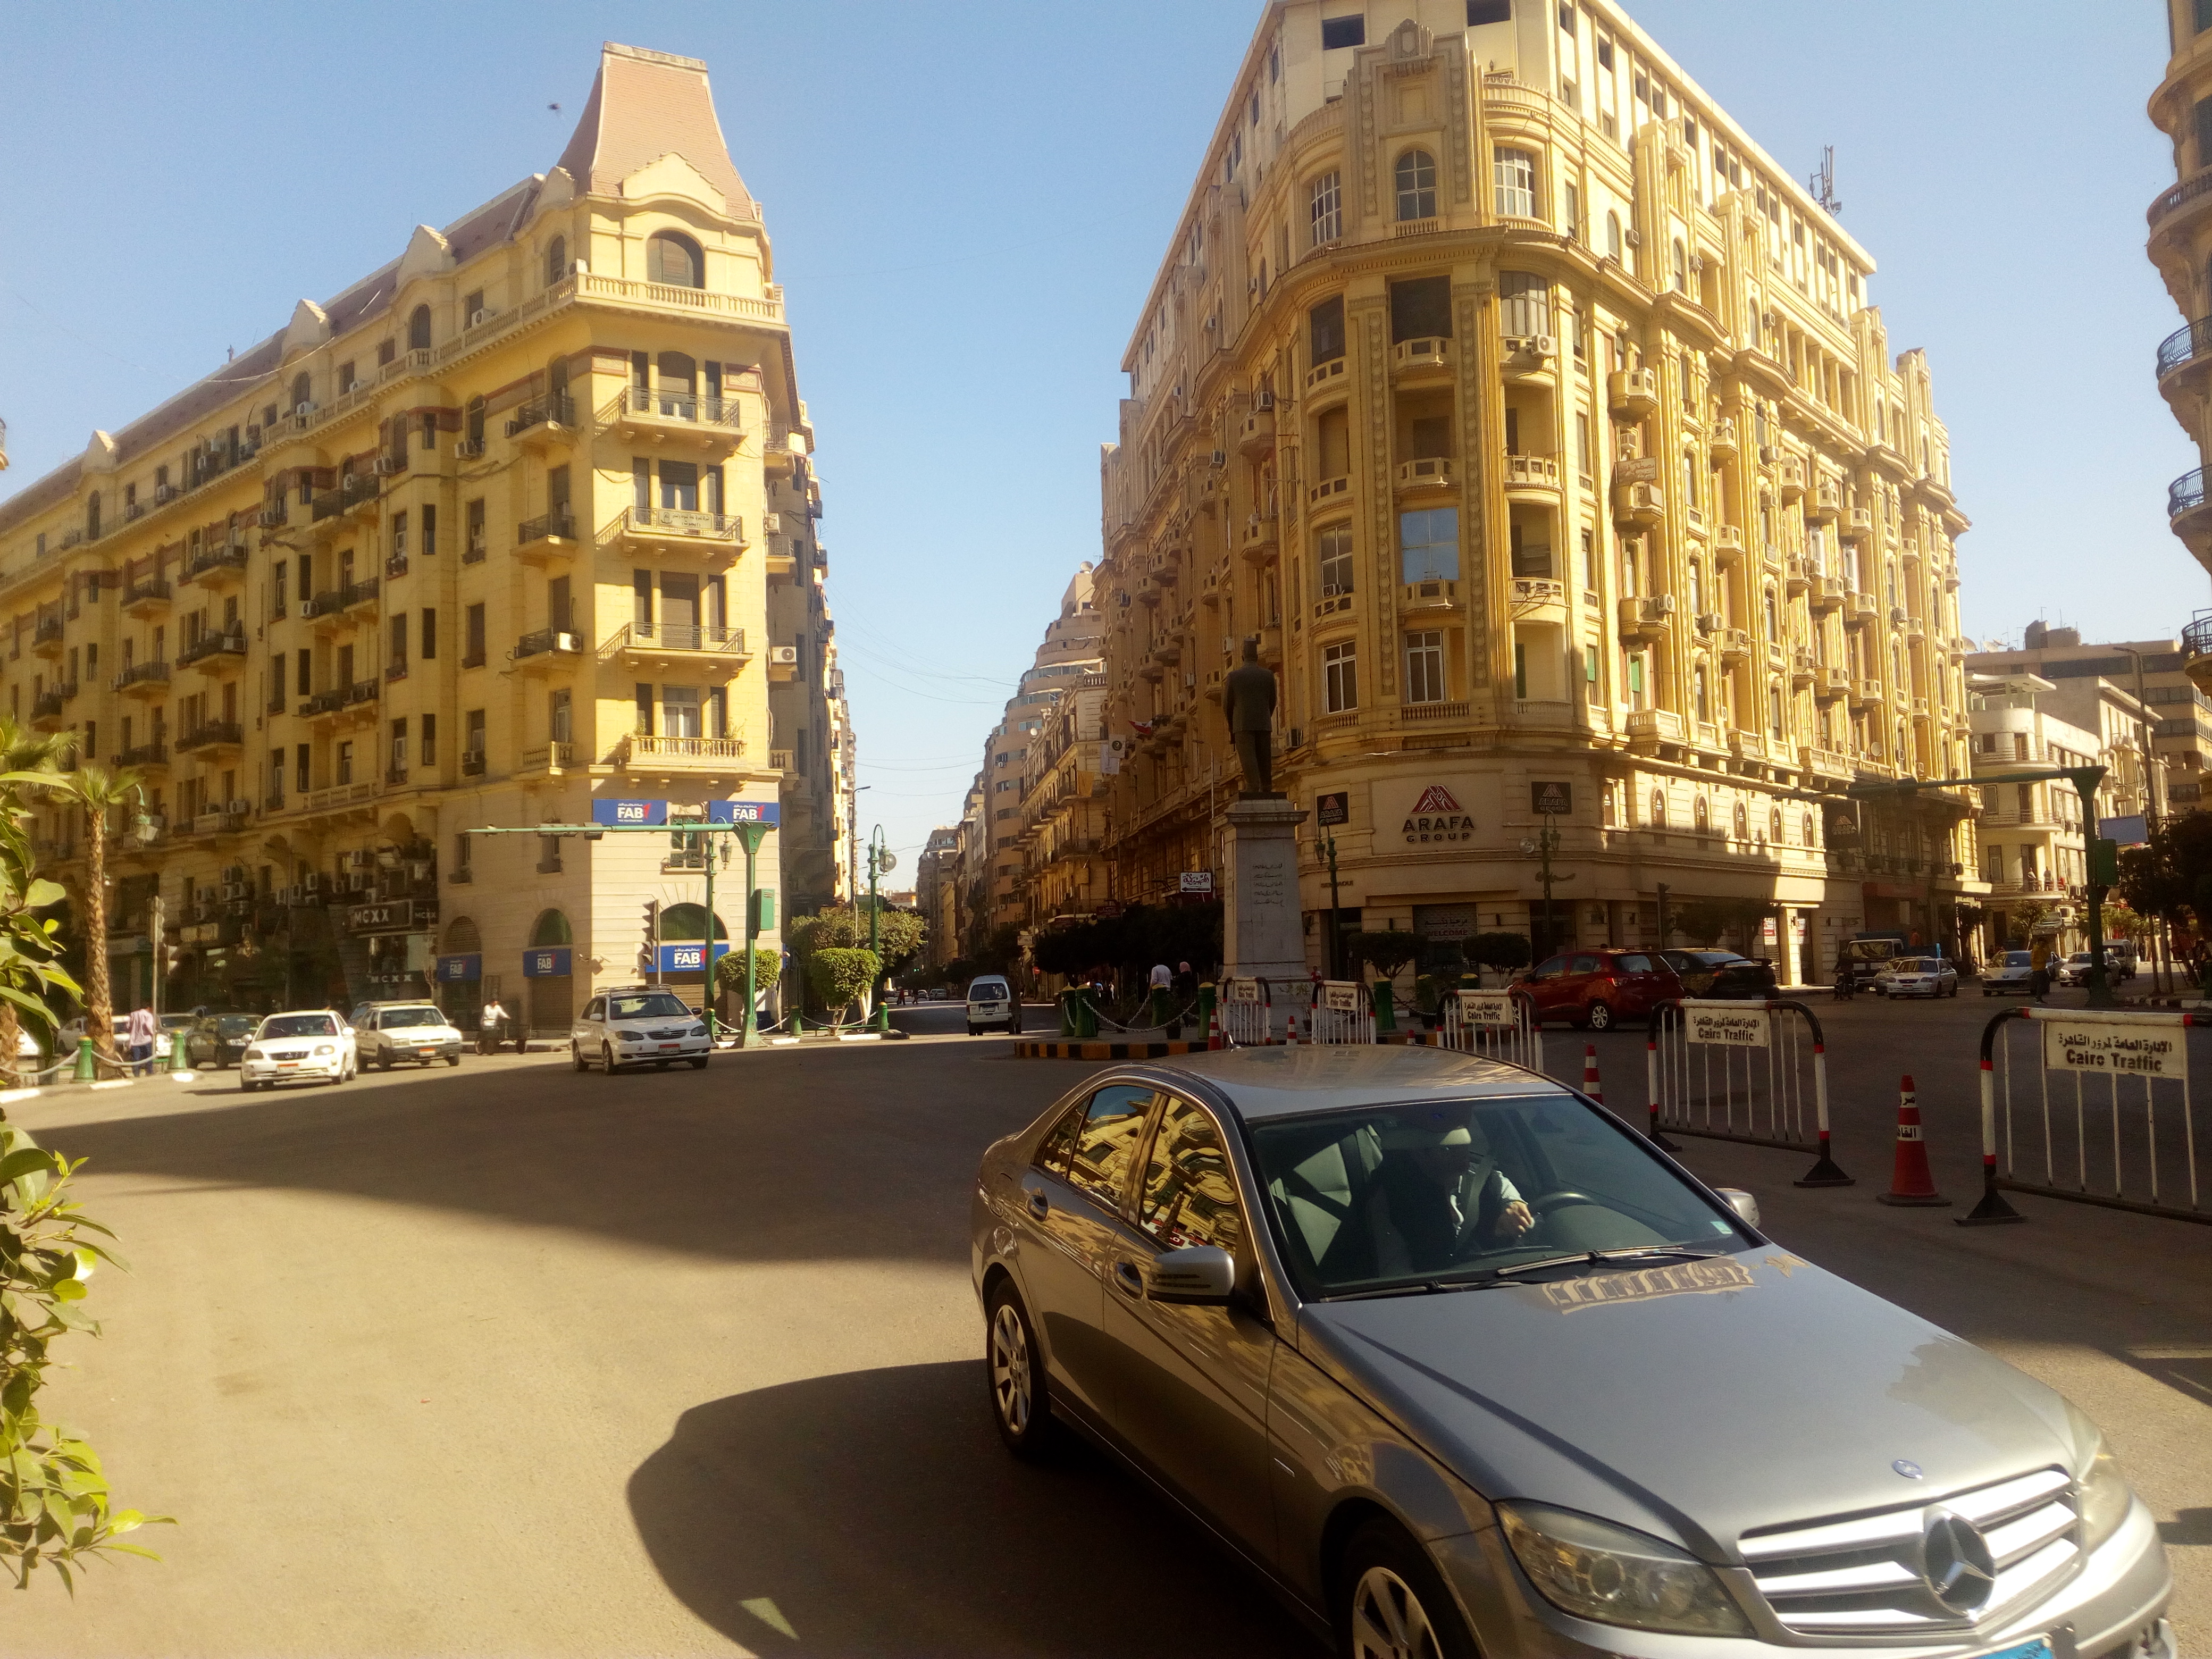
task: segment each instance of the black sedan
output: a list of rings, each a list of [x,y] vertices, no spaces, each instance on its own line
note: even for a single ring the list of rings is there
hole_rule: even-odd
[[[249,1043],[262,1016],[245,1013],[223,1012],[202,1014],[185,1033],[188,1061],[194,1066],[220,1070],[235,1065]]]

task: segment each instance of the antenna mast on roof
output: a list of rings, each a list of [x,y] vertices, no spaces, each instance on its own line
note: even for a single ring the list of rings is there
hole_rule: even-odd
[[[1818,172],[1808,178],[1808,187],[1820,206],[1832,216],[1840,216],[1842,204],[1835,198],[1833,191],[1833,145],[1824,147],[1822,163]]]

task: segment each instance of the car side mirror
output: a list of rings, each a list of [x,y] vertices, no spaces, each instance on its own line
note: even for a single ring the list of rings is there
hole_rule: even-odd
[[[1725,1200],[1739,1219],[1750,1227],[1758,1228],[1760,1224],[1760,1210],[1755,1196],[1747,1190],[1731,1188],[1716,1188],[1719,1196]]]
[[[1168,1250],[1153,1260],[1146,1273],[1147,1298],[1163,1303],[1189,1305],[1217,1305],[1228,1304],[1234,1290],[1236,1273],[1234,1260],[1229,1252],[1217,1247],[1200,1245]]]

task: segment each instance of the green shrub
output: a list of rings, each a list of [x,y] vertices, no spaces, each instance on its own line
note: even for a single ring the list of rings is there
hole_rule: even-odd
[[[753,951],[756,996],[763,994],[775,985],[781,969],[781,952],[770,947],[755,946]],[[741,950],[733,950],[716,961],[716,982],[720,990],[743,997],[744,959]]]
[[[871,950],[834,948],[816,949],[811,955],[807,967],[810,984],[822,1006],[833,1012],[848,1008],[869,989],[880,970],[880,957]]]

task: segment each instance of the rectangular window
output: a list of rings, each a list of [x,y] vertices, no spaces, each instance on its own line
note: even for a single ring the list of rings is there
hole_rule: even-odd
[[[2193,21],[2195,31],[2200,33],[2212,28],[2212,0],[2195,0],[2193,9]]]
[[[635,683],[635,732],[637,736],[650,736],[653,734],[653,687],[648,683]]]
[[[465,757],[474,756],[481,765],[487,751],[486,713],[482,709],[468,710],[465,714]]]
[[[1563,185],[1563,202],[1565,212],[1564,232],[1570,239],[1577,241],[1582,240],[1582,228],[1579,191],[1577,186],[1571,183]]]
[[[436,507],[433,505],[423,505],[419,510],[421,537],[421,553],[424,557],[434,556],[437,551],[436,525]]]
[[[1599,575],[1594,532],[1587,528],[1579,532],[1582,558],[1582,578],[1584,587],[1594,594],[1599,586]]]
[[[297,746],[295,754],[295,777],[296,792],[304,794],[311,788],[311,750],[309,745],[304,744]]]
[[[1457,508],[1441,507],[1402,513],[1399,516],[1402,580],[1408,584],[1428,580],[1456,580],[1459,574]]]
[[[1352,15],[1323,19],[1322,22],[1322,44],[1324,51],[1356,47],[1364,44],[1364,13]]]
[[[633,568],[633,631],[640,636],[650,635],[653,623],[653,576],[650,569]]]
[[[289,562],[279,560],[272,566],[272,576],[270,616],[272,619],[283,618],[288,613],[287,596]]]
[[[1535,162],[1532,153],[1510,147],[1496,149],[1493,158],[1493,175],[1495,191],[1495,211],[1502,216],[1535,217]]]
[[[1439,703],[1447,700],[1443,635],[1439,629],[1409,633],[1406,637],[1407,689],[1405,701],[1410,704]]]
[[[465,614],[465,641],[463,667],[483,665],[487,653],[485,605],[480,602],[467,605]]]
[[[421,763],[426,767],[436,764],[436,716],[433,714],[424,714],[420,718],[420,732],[418,750]]]
[[[482,557],[488,550],[486,520],[486,502],[482,497],[469,501],[465,505],[466,544],[465,552],[471,556]]]
[[[1346,712],[1357,708],[1356,642],[1346,641],[1323,647],[1324,710],[1328,713]]]
[[[1310,368],[1341,359],[1345,354],[1345,316],[1343,298],[1338,295],[1310,309]]]
[[[704,735],[702,726],[702,701],[699,687],[663,685],[661,695],[661,713],[665,737],[696,738]]]
[[[389,662],[392,666],[404,668],[407,664],[408,635],[407,619],[404,613],[390,617],[388,625],[390,648]]]
[[[1626,677],[1629,706],[1633,709],[1642,709],[1644,706],[1645,684],[1644,656],[1639,652],[1626,656]]]
[[[296,678],[297,695],[303,697],[312,695],[312,653],[307,649],[302,648],[297,652],[296,665]]]
[[[572,738],[572,692],[566,688],[552,690],[549,696],[549,741],[557,744],[568,744]]]
[[[349,739],[339,742],[336,748],[336,771],[333,781],[338,787],[349,786],[354,781],[353,770],[354,742]]]
[[[1596,645],[1586,645],[1584,651],[1584,680],[1587,686],[1594,687],[1597,686],[1599,673],[1599,650]]]
[[[1314,179],[1309,186],[1310,246],[1320,246],[1340,239],[1342,233],[1340,174],[1334,170]]]
[[[1322,596],[1328,598],[1350,594],[1354,591],[1352,533],[1347,526],[1338,526],[1321,532],[1316,540],[1316,562]]]
[[[727,692],[726,688],[718,686],[709,690],[708,700],[708,737],[718,739],[726,738],[730,735],[727,705]]]
[[[464,831],[455,836],[454,874],[465,878],[472,874],[472,854],[473,837]]]
[[[1467,0],[1467,24],[1471,27],[1511,21],[1511,0]]]
[[[1392,340],[1395,343],[1413,339],[1449,337],[1452,333],[1449,276],[1441,275],[1392,283],[1389,287]]]
[[[1580,480],[1586,484],[1591,480],[1589,453],[1589,418],[1586,413],[1577,412],[1574,418],[1577,467]],[[1585,532],[1584,538],[1586,544],[1589,537]]]
[[[2212,96],[2197,100],[2193,106],[2192,117],[2197,153],[2197,164],[2199,168],[2212,167]]]
[[[1547,280],[1528,272],[1500,271],[1498,277],[1501,334],[1510,338],[1528,338],[1551,333],[1550,288]]]
[[[394,557],[404,557],[407,552],[408,534],[410,516],[408,510],[402,508],[392,514],[392,550]]]
[[[1516,641],[1513,647],[1514,694],[1516,699],[1525,700],[1528,696],[1527,647],[1525,644]]]
[[[390,726],[390,767],[395,770],[404,771],[407,766],[408,723],[404,718],[392,720]]]
[[[420,612],[420,656],[424,661],[434,660],[437,653],[437,611],[433,608],[425,607]]]

